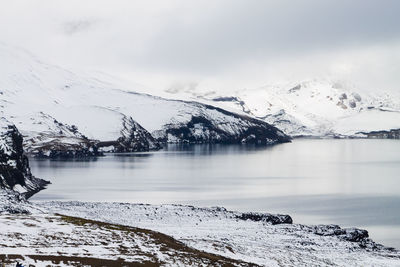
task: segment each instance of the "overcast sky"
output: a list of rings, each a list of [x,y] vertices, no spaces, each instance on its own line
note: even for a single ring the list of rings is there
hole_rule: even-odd
[[[194,1],[184,0],[137,1],[109,0],[35,0],[0,0],[0,40],[6,43],[18,45],[31,51],[46,60],[59,65],[75,68],[101,70],[154,88],[165,89],[179,85],[194,84],[200,88],[229,89],[253,88],[282,80],[299,80],[324,77],[350,81],[365,89],[400,90],[400,1],[394,0],[279,0],[273,1],[263,0],[209,0]]]

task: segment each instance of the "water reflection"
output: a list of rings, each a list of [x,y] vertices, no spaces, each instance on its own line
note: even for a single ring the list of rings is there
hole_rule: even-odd
[[[33,199],[40,200],[58,199],[63,200],[139,202],[142,203],[178,203],[207,206],[219,205],[236,210],[275,212],[291,214],[296,222],[307,223],[335,223],[347,226],[365,227],[371,231],[373,237],[387,244],[400,247],[400,191],[398,174],[400,170],[400,142],[393,140],[296,140],[292,143],[265,148],[248,145],[169,145],[162,151],[145,153],[113,154],[87,161],[67,161],[31,160],[32,171],[36,176],[50,180],[54,183],[46,190],[36,195]]]

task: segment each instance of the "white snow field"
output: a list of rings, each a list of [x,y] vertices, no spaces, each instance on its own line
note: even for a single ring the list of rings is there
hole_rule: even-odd
[[[149,229],[169,235],[189,246],[203,251],[263,266],[400,266],[400,255],[398,251],[386,248],[371,241],[353,242],[348,240],[352,237],[353,229],[348,229],[341,235],[332,235],[337,226],[311,226],[296,224],[281,224],[273,225],[265,220],[249,219],[243,218],[242,213],[228,211],[223,208],[199,208],[190,206],[172,205],[154,205],[119,203],[56,202],[42,202],[40,207],[51,212],[129,226]]]

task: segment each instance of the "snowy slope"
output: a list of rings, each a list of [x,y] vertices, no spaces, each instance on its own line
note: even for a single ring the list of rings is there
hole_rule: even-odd
[[[104,79],[105,75],[93,76],[80,75],[62,68],[44,63],[24,51],[0,43],[0,99],[1,103],[0,108],[1,114],[15,124],[26,137],[28,151],[38,145],[43,147],[43,142],[58,143],[78,144],[88,149],[93,140],[107,142],[129,137],[123,135],[127,133],[125,121],[133,121],[162,141],[237,142],[252,140],[258,142],[270,144],[289,140],[283,133],[260,120],[241,115],[234,114],[214,107],[193,102],[175,101],[133,92],[134,88],[121,88],[115,85],[111,80]],[[148,147],[157,146],[148,140]],[[145,132],[141,136],[148,136]]]
[[[245,89],[234,92],[196,92],[190,91],[180,92],[169,95],[186,99],[195,99],[231,110],[239,110],[246,114],[252,115],[274,125],[290,135],[295,136],[303,135],[324,136],[352,136],[360,132],[380,131],[400,128],[400,95],[395,93],[382,93],[378,94],[366,93],[349,84],[326,79],[304,81],[299,83],[291,82],[270,85],[255,89]]]
[[[38,211],[31,214],[8,214],[0,215],[0,225],[2,230],[0,234],[0,260],[7,266],[15,266],[18,261],[25,266],[153,266],[239,266],[256,266],[256,265],[205,252],[189,247],[175,239],[164,234],[150,230],[105,223],[92,220],[49,214]]]
[[[256,213],[243,213],[228,211],[222,207],[208,208],[200,208],[191,206],[171,205],[154,205],[119,203],[50,202],[38,204],[44,209],[48,208],[51,212],[131,226],[149,229],[169,235],[189,246],[206,252],[248,262],[262,266],[398,266],[400,261],[400,255],[398,251],[389,249],[370,240],[367,231],[354,228],[343,229],[335,225],[324,225],[310,226],[291,223],[291,218],[286,215],[276,215]],[[274,224],[270,219],[276,218],[290,218],[290,221],[284,220]]]

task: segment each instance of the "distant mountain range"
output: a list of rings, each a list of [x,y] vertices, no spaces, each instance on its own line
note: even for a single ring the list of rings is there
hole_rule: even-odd
[[[104,75],[78,73],[50,64],[45,63],[26,51],[0,43],[0,111],[3,117],[18,128],[24,137],[24,148],[28,153],[48,157],[82,157],[110,152],[146,151],[160,148],[165,142],[216,143],[242,143],[273,144],[291,141],[289,136],[398,138],[400,133],[400,94],[368,94],[347,84],[325,79],[270,85],[255,89],[246,89],[229,93],[215,91],[187,90],[174,90],[165,92],[160,96],[138,93],[137,86],[122,85]]]
[[[24,137],[24,146],[27,151],[38,156],[61,157],[81,157],[100,154],[104,151],[119,152],[146,151],[160,148],[163,142],[233,143],[245,143],[272,144],[290,141],[290,138],[281,131],[265,122],[248,115],[235,113],[213,106],[191,101],[170,100],[159,97],[134,92],[132,88],[122,88],[112,82],[105,80],[103,76],[88,76],[45,63],[23,50],[0,44],[0,111],[3,117],[15,125]]]
[[[229,93],[214,91],[185,90],[181,91],[166,92],[162,95],[183,99],[189,99],[215,105],[229,110],[243,113],[265,121],[277,127],[290,136],[339,137],[398,137],[400,132],[400,93],[367,93],[348,84],[325,79],[298,82],[291,82],[266,86],[255,89],[245,89]]]

